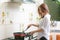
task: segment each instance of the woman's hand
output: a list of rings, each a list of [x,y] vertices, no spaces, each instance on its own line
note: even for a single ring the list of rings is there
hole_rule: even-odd
[[[25,31],[32,26],[30,25],[32,24],[28,25],[28,26],[25,30]]]
[[[28,34],[32,35],[36,32],[34,31],[33,31]]]
[[[31,27],[31,23],[30,25],[28,25],[27,29]]]
[[[31,24],[27,26],[29,27],[27,28],[30,28],[32,24]]]

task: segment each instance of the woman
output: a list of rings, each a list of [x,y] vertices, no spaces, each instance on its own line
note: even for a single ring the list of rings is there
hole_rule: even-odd
[[[34,33],[38,32],[37,40],[49,40],[50,28],[50,16],[48,8],[48,6],[44,3],[42,4],[38,7],[38,13],[39,15],[42,19],[43,20],[38,23],[40,24],[30,24],[29,23],[28,28],[32,26],[38,27],[38,30],[37,30],[30,32],[30,34],[34,34]]]

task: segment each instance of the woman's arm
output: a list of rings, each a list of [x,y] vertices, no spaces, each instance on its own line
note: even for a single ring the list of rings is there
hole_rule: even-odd
[[[37,27],[39,27],[39,25],[37,24],[29,24],[26,30],[32,26]]]
[[[30,32],[31,36],[32,35],[37,32],[44,32],[44,30],[43,29],[40,29]]]
[[[29,24],[28,27],[29,29],[31,26],[38,27],[40,26],[37,24]]]
[[[31,26],[39,27],[39,24],[31,24]]]
[[[39,30],[35,30],[34,32],[43,32],[45,30],[41,29],[37,29]]]

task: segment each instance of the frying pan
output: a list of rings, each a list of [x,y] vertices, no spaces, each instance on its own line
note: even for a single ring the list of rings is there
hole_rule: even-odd
[[[14,35],[14,39],[17,40],[24,40],[25,37],[29,37],[29,40],[36,38],[37,37],[32,37],[34,36],[29,34],[31,33],[25,33],[25,32],[28,28],[22,32],[15,32]]]

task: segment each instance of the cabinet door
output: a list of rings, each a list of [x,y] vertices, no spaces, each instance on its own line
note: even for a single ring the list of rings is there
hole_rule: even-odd
[[[52,40],[52,35],[50,35],[50,40]]]
[[[57,34],[56,36],[56,40],[60,40],[60,34]]]

